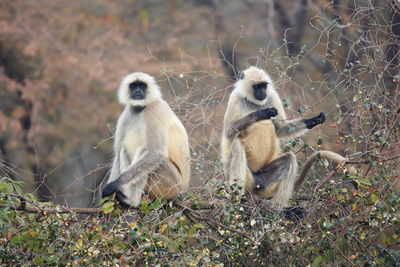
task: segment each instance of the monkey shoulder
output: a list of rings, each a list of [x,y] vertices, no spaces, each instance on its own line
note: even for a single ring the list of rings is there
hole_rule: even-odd
[[[182,123],[174,112],[168,104],[163,99],[152,104],[151,110],[146,111],[154,115],[152,122],[148,122],[152,124],[151,130],[155,131],[159,131],[164,137],[169,151],[182,153],[184,151],[188,150],[188,138],[186,130]]]
[[[147,118],[145,120],[149,122],[149,123],[166,124],[175,118],[176,116],[175,114],[170,107],[164,100],[160,99],[159,101],[154,102],[147,106],[145,110],[144,115]]]

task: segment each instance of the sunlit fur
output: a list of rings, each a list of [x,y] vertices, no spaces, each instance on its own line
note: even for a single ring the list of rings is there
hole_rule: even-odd
[[[272,205],[278,208],[286,207],[293,191],[293,186],[296,180],[297,164],[295,156],[292,152],[281,154],[279,139],[291,138],[302,134],[308,130],[302,119],[287,120],[281,99],[275,89],[272,79],[265,71],[256,67],[250,67],[244,71],[244,78],[236,82],[234,89],[229,99],[227,110],[225,114],[223,134],[221,142],[221,158],[224,165],[224,173],[230,185],[235,184],[242,188],[241,193],[245,191],[253,192],[255,184],[253,173],[265,168],[270,164],[278,166],[273,173],[265,174],[275,177],[275,182],[262,191],[257,191],[257,195],[264,198],[272,198]],[[259,110],[273,107],[278,110],[278,114],[275,118],[254,121],[253,113]],[[263,101],[255,99],[252,85],[262,82],[267,82],[266,97]],[[234,134],[239,125],[248,125],[242,130]]]
[[[122,81],[118,90],[118,98],[120,103],[124,105],[139,106],[144,106],[153,102],[161,98],[161,93],[160,89],[155,80],[154,77],[142,72],[135,72],[124,77]],[[135,100],[130,97],[129,90],[129,84],[136,81],[140,81],[146,83],[148,87],[147,90],[145,99],[141,100]]]
[[[114,159],[109,180],[102,193],[108,196],[120,192],[126,197],[119,201],[132,206],[138,206],[141,202],[142,193],[146,193],[153,199],[161,197],[165,199],[173,199],[189,187],[190,175],[190,152],[187,132],[179,119],[167,103],[161,97],[160,89],[153,77],[144,73],[138,72],[126,76],[121,83],[118,94],[119,100],[125,107],[118,120],[115,136],[114,147]],[[144,100],[132,100],[129,95],[129,84],[135,81],[140,81],[147,84],[147,92]],[[131,107],[140,107],[138,110]]]

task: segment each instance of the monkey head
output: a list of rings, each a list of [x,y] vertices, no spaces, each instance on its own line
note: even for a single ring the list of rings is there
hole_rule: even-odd
[[[268,90],[274,90],[273,82],[269,75],[264,71],[256,67],[250,67],[239,74],[239,79],[236,84],[236,88],[238,88],[240,94],[248,100],[254,103],[259,105],[263,105],[266,103],[268,96]]]
[[[130,105],[134,107],[144,107],[149,104],[161,98],[161,94],[160,89],[153,77],[145,73],[139,72],[135,72],[124,77],[119,88],[118,93],[118,97],[121,104],[126,105]]]

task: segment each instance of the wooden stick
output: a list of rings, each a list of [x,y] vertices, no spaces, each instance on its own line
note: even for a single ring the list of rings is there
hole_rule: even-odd
[[[88,208],[68,207],[63,206],[55,207],[45,207],[41,208],[29,206],[28,205],[22,206],[18,204],[19,205],[0,204],[0,208],[10,208],[14,210],[16,210],[34,213],[68,213],[89,214],[101,214],[102,210],[99,208]]]

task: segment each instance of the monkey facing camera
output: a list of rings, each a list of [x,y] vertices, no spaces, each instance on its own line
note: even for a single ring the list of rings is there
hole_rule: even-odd
[[[293,193],[297,170],[297,161],[294,153],[290,152],[282,154],[280,150],[280,144],[281,140],[300,136],[312,128],[325,121],[324,112],[311,119],[296,119],[288,120],[280,97],[274,87],[273,81],[265,71],[255,67],[251,67],[240,73],[240,78],[236,83],[233,91],[230,96],[224,119],[223,132],[221,146],[221,156],[224,168],[224,173],[230,185],[236,184],[243,195],[246,191],[266,199],[271,199],[272,206],[292,215],[300,216],[304,209],[298,208],[288,208],[288,203]]]
[[[108,181],[102,192],[103,198],[115,194],[116,199],[125,207],[132,206],[137,207],[141,202],[143,193],[147,193],[152,198],[173,199],[188,188],[190,177],[190,156],[187,132],[181,122],[166,102],[162,99],[160,89],[153,77],[145,73],[138,72],[128,75],[123,79],[118,92],[119,101],[125,107],[117,122],[114,144],[114,159]]]

